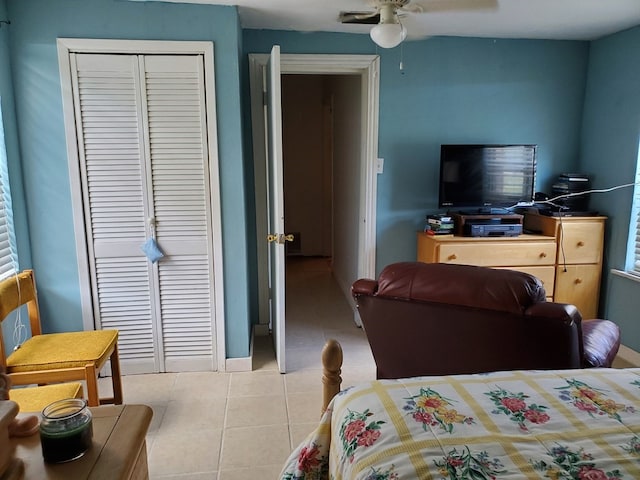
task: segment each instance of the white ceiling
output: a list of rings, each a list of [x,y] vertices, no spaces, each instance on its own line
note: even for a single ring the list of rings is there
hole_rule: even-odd
[[[420,38],[443,35],[500,38],[518,38],[591,40],[635,26],[640,25],[640,0],[412,0],[413,4],[424,5],[424,13],[408,13],[401,21],[408,28],[410,38]],[[370,0],[168,0],[180,3],[193,3],[238,6],[242,27],[252,29],[274,29],[281,30],[367,33],[372,26],[358,25],[343,25],[338,22],[339,11],[371,11]]]

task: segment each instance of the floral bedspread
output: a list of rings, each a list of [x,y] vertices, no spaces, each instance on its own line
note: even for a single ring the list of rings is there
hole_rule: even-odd
[[[601,480],[609,479],[640,479],[640,368],[628,369],[606,369],[500,372],[488,374],[375,381],[348,388],[335,397],[315,430],[292,452],[281,473],[281,480],[330,479],[334,480],[431,479],[516,479],[529,478]]]

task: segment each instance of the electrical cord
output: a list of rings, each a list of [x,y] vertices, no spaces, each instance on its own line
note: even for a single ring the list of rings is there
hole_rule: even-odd
[[[563,270],[566,274],[567,270],[566,257],[565,253],[564,244],[564,239],[563,222],[562,220],[563,216],[561,212],[560,213],[559,217],[558,215],[559,223],[560,245],[561,257],[562,255]]]
[[[605,193],[624,188],[633,186],[640,185],[640,180],[639,182],[629,183],[618,185],[612,187],[601,189],[593,189],[584,191],[568,193],[569,194],[562,194],[552,198],[545,200],[540,200],[533,202],[536,204],[546,204],[550,205],[559,209],[559,211],[564,210],[568,210],[568,207],[554,203],[558,200],[568,198],[585,195],[592,193]],[[507,208],[509,211],[522,205],[517,204]]]
[[[559,195],[555,197],[546,200],[538,201],[534,203],[539,203],[548,204],[561,209],[568,209],[566,207],[553,203],[558,200],[568,198],[575,197],[592,193],[605,193],[620,189],[637,185],[640,185],[640,182],[631,183],[623,184],[612,187],[601,189],[594,189],[583,191]]]
[[[19,278],[17,270],[14,275],[16,282],[18,297],[18,302],[19,307],[16,311],[16,318],[14,322],[13,336],[12,336],[14,344],[14,351],[20,348],[21,344],[26,340],[26,327],[22,321],[21,312],[21,295]]]
[[[557,201],[562,199],[580,196],[593,193],[605,193],[624,188],[640,185],[640,182],[635,182],[633,183],[629,183],[618,185],[612,187],[600,189],[592,189],[584,191],[568,193],[569,194],[562,194],[552,198],[545,200],[536,201],[535,203],[542,204],[547,204],[559,209],[558,210],[559,227],[560,239],[560,250],[562,258],[563,267],[563,271],[567,273],[566,257],[564,247],[564,239],[563,224],[562,220],[563,216],[563,210],[568,210],[568,207],[554,203]],[[515,208],[515,206],[510,208]]]

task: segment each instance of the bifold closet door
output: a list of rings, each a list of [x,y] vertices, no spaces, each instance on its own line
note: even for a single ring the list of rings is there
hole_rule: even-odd
[[[204,87],[203,59],[197,55],[172,56],[146,55],[72,54],[71,60],[77,136],[79,145],[86,230],[89,250],[94,311],[98,328],[116,328],[120,330],[119,346],[123,372],[132,373],[216,369],[213,293],[212,236]],[[140,247],[153,235],[165,256],[156,263],[150,262]]]

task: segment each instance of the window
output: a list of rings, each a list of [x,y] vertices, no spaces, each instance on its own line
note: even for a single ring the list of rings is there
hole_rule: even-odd
[[[630,273],[640,276],[640,147],[639,150],[639,157],[636,163],[636,172],[633,199],[629,231],[629,237],[627,249],[627,258],[625,270]]]
[[[13,221],[12,204],[10,192],[6,150],[5,144],[4,129],[2,121],[2,112],[0,107],[0,280],[14,274],[18,271],[18,260]]]

